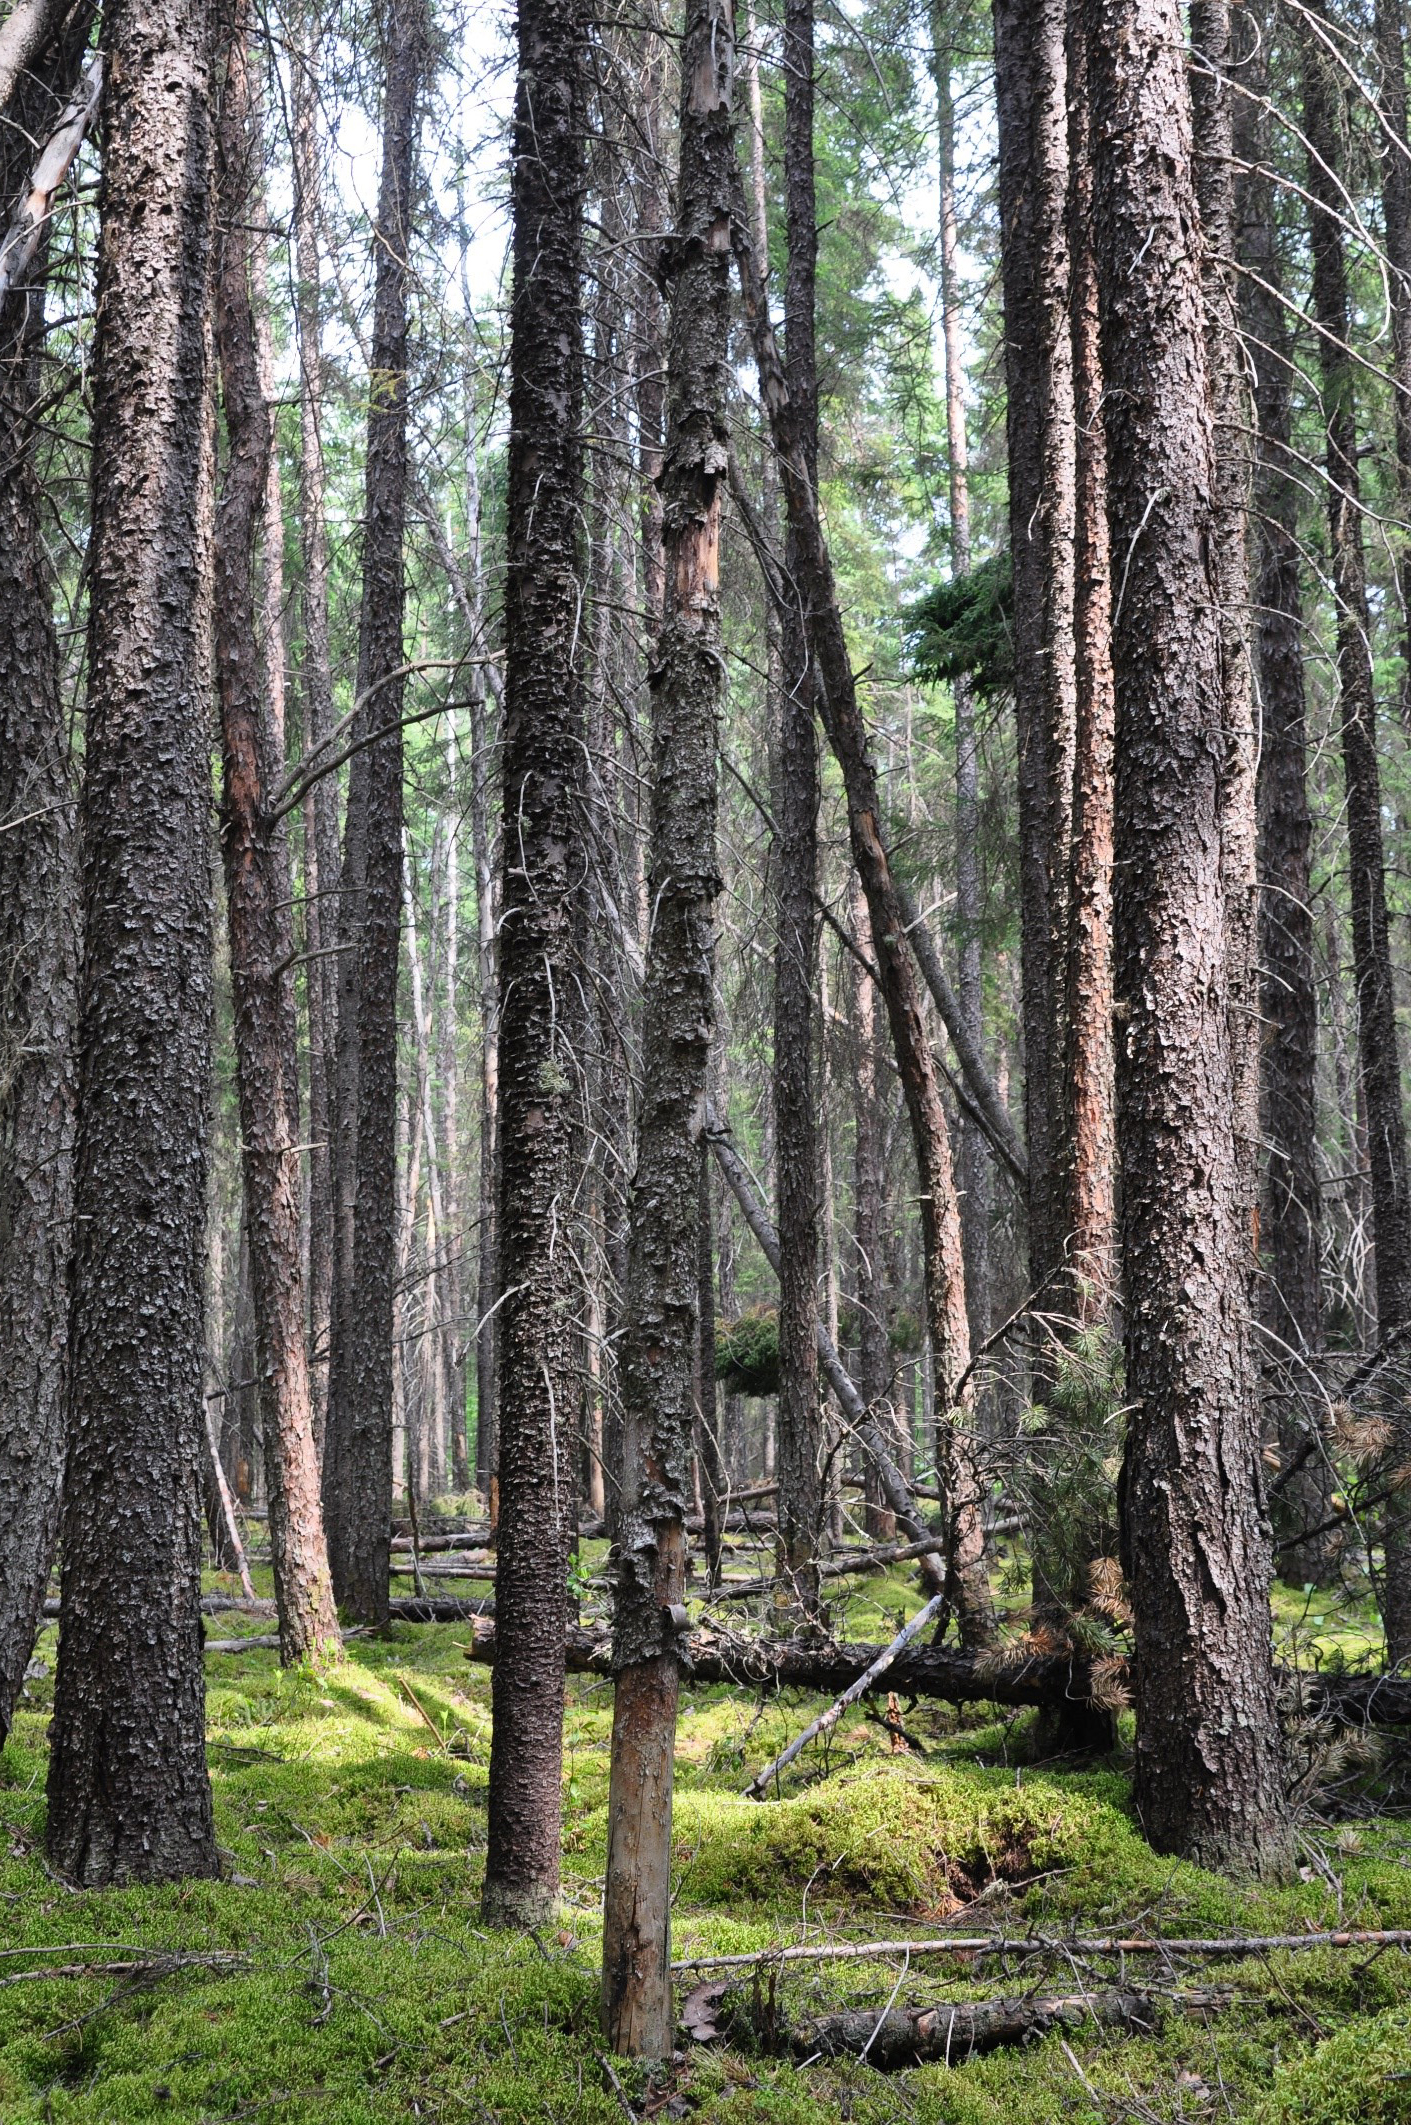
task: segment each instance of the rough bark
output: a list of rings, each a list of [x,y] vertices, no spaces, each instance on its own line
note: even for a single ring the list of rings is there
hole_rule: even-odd
[[[818,920],[815,896],[819,788],[810,627],[798,565],[797,536],[791,525],[786,538],[782,665],[776,776],[774,1023],[773,1081],[780,1246],[779,1390],[776,1410],[779,1523],[776,1561],[781,1622],[818,1614],[817,1554],[822,1532],[822,1413],[814,1338],[819,1254],[820,1165],[814,1058],[813,991],[817,961]],[[788,249],[785,294],[785,372],[811,479],[817,480],[818,402],[814,320],[817,246],[814,164],[814,28],[812,0],[787,0],[783,37],[785,205]]]
[[[1114,947],[1118,1120],[1126,1306],[1128,1441],[1123,1477],[1125,1553],[1137,1649],[1135,1806],[1154,1846],[1215,1866],[1279,1877],[1292,1863],[1274,1714],[1269,1587],[1271,1556],[1261,1481],[1257,1396],[1246,1309],[1246,1260],[1229,1027],[1222,824],[1225,725],[1201,267],[1179,11],[1174,0],[1085,0],[1111,535],[1118,588],[1113,621],[1116,727]]]
[[[40,394],[36,365],[44,303],[42,277],[0,302],[0,1746],[6,1736],[31,1652],[58,1531],[65,1436],[64,1390],[73,1204],[74,1050],[78,950],[75,811],[60,683],[59,652],[28,413]],[[79,72],[81,36],[51,43],[5,110],[12,123],[0,128],[0,220],[27,184],[34,137],[43,137]]]
[[[292,68],[295,279],[294,300],[300,374],[300,496],[303,737],[308,752],[327,741],[334,726],[329,624],[329,560],[322,419],[323,380],[319,226],[321,193],[317,118],[321,51],[316,10],[308,9],[301,23],[301,46]],[[311,785],[304,802],[305,943],[310,957],[305,973],[308,1022],[309,1154],[308,1311],[310,1372],[315,1443],[321,1462],[326,1431],[333,1266],[332,1132],[338,992],[336,965],[339,859],[337,777],[326,773]]]
[[[773,335],[743,207],[738,203],[733,231],[745,308],[795,546],[795,578],[810,622],[825,731],[843,775],[847,796],[851,852],[867,898],[880,985],[887,1011],[918,1167],[927,1323],[938,1386],[938,1461],[952,1536],[948,1561],[962,1634],[974,1643],[988,1636],[993,1626],[978,1509],[978,1488],[967,1412],[957,1405],[956,1389],[969,1363],[969,1334],[958,1207],[948,1127],[926,1029],[902,901],[882,837],[882,809],[870,744],[863,720],[805,444]]]
[[[1303,125],[1309,148],[1306,184],[1313,201],[1309,225],[1313,261],[1312,294],[1326,431],[1326,477],[1330,551],[1336,604],[1339,705],[1346,798],[1354,976],[1358,1003],[1358,1054],[1371,1190],[1378,1334],[1383,1338],[1411,1316],[1411,1203],[1388,921],[1371,628],[1361,524],[1355,366],[1348,350],[1351,312],[1342,229],[1342,81],[1310,24],[1302,34]],[[1382,1608],[1389,1654],[1394,1662],[1411,1655],[1411,1490],[1394,1486],[1385,1509]],[[1387,1473],[1395,1473],[1406,1460],[1407,1432],[1403,1411],[1393,1402],[1387,1410],[1395,1433]]]
[[[853,1295],[858,1320],[857,1377],[862,1402],[880,1416],[891,1386],[883,1238],[885,1199],[885,1153],[879,1085],[882,1067],[879,1014],[875,985],[862,967],[854,967],[852,1011],[854,1107],[853,1209]],[[885,1502],[874,1466],[868,1463],[865,1520],[868,1533],[884,1541],[894,1538],[896,1515]],[[865,899],[854,873],[851,879],[851,928],[861,948],[870,955],[871,939]]]
[[[255,1314],[256,1355],[282,1661],[287,1665],[337,1655],[340,1644],[322,1520],[305,1336],[298,1117],[290,1108],[293,1005],[281,972],[293,950],[287,837],[269,818],[267,796],[279,773],[279,757],[261,673],[254,582],[256,540],[265,499],[273,438],[259,371],[247,228],[262,153],[250,94],[248,16],[237,7],[223,20],[224,74],[216,132],[217,212],[216,326],[227,448],[215,536],[215,652],[224,766],[221,838],[229,929],[243,1184]]]
[[[1103,389],[1097,283],[1091,231],[1092,187],[1085,56],[1076,0],[1069,0],[1070,313],[1076,444],[1075,472],[1074,611],[1076,703],[1071,865],[1068,901],[1061,1164],[1063,1212],[1071,1274],[1068,1303],[1079,1322],[1104,1320],[1111,1308],[1115,1275],[1115,1137],[1111,962],[1114,698],[1111,653],[1112,580],[1107,518],[1107,464],[1102,422]]]
[[[404,661],[404,541],[407,501],[408,264],[420,97],[429,32],[424,0],[394,0],[386,21],[383,154],[376,224],[376,261],[367,442],[355,738],[380,734],[354,758],[349,791],[342,914],[344,961],[340,974],[338,1153],[344,1194],[335,1225],[335,1302],[323,1497],[335,1594],[351,1615],[370,1624],[386,1620],[392,1472],[391,1438],[396,1238],[397,988],[401,923]]]
[[[537,1923],[551,1910],[558,1886],[566,1568],[573,1528],[576,1294],[570,1283],[569,1220],[574,1193],[573,922],[581,864],[577,852],[583,771],[580,690],[576,654],[579,614],[578,518],[581,504],[583,107],[586,24],[577,0],[521,0],[512,171],[514,237],[503,724],[503,907],[499,936],[499,1361],[499,1623],[513,1657],[496,1672],[484,1915],[496,1923]]]
[[[955,180],[956,125],[952,79],[954,49],[960,24],[954,0],[934,0],[931,13],[931,65],[937,105],[939,184],[940,286],[947,422],[950,559],[953,580],[963,579],[971,569],[969,470],[958,260],[958,231]],[[957,1001],[970,1041],[981,1052],[983,1035],[983,980],[981,958],[982,895],[980,862],[979,757],[975,699],[969,676],[961,673],[952,683],[956,761],[956,871]],[[989,1156],[982,1131],[966,1116],[958,1129],[962,1232],[971,1338],[976,1345],[988,1336],[990,1319],[989,1204]]]
[[[1023,1025],[1031,1283],[1041,1288],[1064,1261],[1067,1240],[1057,1183],[1061,1160],[1062,979],[1075,722],[1074,642],[1074,423],[1066,223],[1065,0],[998,0],[994,10],[1004,317],[1010,540],[1014,574],[1015,711],[1017,723]]]
[[[1411,722],[1411,541],[1404,526],[1411,517],[1411,141],[1408,137],[1408,108],[1403,0],[1375,0],[1375,35],[1381,75],[1378,96],[1379,113],[1388,137],[1379,144],[1385,244],[1392,308],[1392,395],[1401,525],[1396,557],[1403,630],[1402,719]]]
[[[614,1561],[614,1704],[603,1944],[603,2015],[608,2042],[625,2055],[670,2058],[674,2029],[669,1946],[672,1769],[679,1684],[677,1637],[684,1596],[699,1235],[699,1177],[714,1010],[714,904],[719,888],[716,848],[717,722],[726,698],[719,581],[720,527],[728,464],[730,237],[734,154],[734,14],[731,0],[691,0],[682,48],[679,175],[675,224],[665,255],[670,286],[666,442],[661,480],[667,601],[652,681],[653,725],[650,899],[653,915],[644,987],[642,1090],[630,1211],[622,1378],[624,1449]]]
[[[1094,1987],[1065,1995],[1035,1994],[980,2001],[946,2001],[930,2006],[853,2009],[815,2017],[774,2035],[774,2043],[799,2060],[857,2057],[878,2071],[896,2071],[932,2063],[956,2068],[974,2056],[1001,2048],[1035,2043],[1062,2031],[1081,2034],[1090,2029],[1152,2036],[1160,2029],[1167,2008],[1163,1999],[1136,1991]]]
[[[1317,1005],[1310,881],[1312,824],[1306,784],[1307,758],[1299,520],[1302,472],[1291,456],[1291,351],[1275,230],[1273,184],[1267,169],[1267,122],[1257,99],[1267,92],[1266,52],[1270,23],[1267,5],[1254,17],[1261,43],[1244,76],[1251,95],[1237,102],[1234,147],[1247,172],[1240,180],[1237,235],[1244,339],[1253,374],[1257,439],[1253,600],[1256,629],[1255,669],[1260,733],[1258,780],[1260,1009],[1263,1020],[1261,1130],[1266,1150],[1259,1221],[1266,1262],[1257,1311],[1265,1332],[1265,1400],[1273,1399],[1279,1447],[1287,1466],[1302,1452],[1319,1399],[1308,1368],[1323,1344],[1316,1113]],[[1330,1521],[1333,1480],[1327,1455],[1315,1450],[1278,1494],[1273,1512],[1277,1538]],[[1324,1581],[1332,1560],[1327,1534],[1277,1552],[1281,1574],[1297,1584]]]
[[[211,1006],[209,669],[211,472],[207,314],[209,246],[211,20],[205,0],[117,0],[105,10],[104,154],[94,381],[93,537],[89,552],[90,681],[82,828],[85,930],[81,984],[69,1449],[64,1510],[60,1645],[48,1781],[48,1854],[61,1873],[88,1886],[218,1873],[204,1744],[200,1593],[204,1263]]]

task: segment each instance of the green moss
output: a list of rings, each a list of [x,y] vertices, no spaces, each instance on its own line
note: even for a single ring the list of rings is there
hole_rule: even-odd
[[[1278,2069],[1270,2096],[1253,2113],[1258,2125],[1402,2125],[1411,2118],[1411,2010],[1401,2007],[1358,2021],[1317,2046],[1312,2055]]]
[[[611,1689],[593,1678],[569,1678],[564,1767],[566,1834],[562,1921],[533,1943],[487,1933],[478,1923],[489,1743],[489,1671],[466,1661],[457,1627],[398,1627],[384,1640],[362,1640],[333,1675],[283,1674],[268,1651],[209,1661],[209,1754],[225,1881],[72,1896],[48,1877],[41,1863],[50,1682],[34,1684],[0,1764],[0,1907],[7,1957],[0,1971],[174,1951],[240,1960],[179,1971],[136,1989],[115,1974],[0,1987],[0,2118],[4,2125],[407,2125],[416,2117],[499,2125],[622,2118],[598,2061],[597,1996]],[[1077,1774],[1027,1768],[1028,1718],[918,1704],[904,1713],[928,1754],[899,1758],[861,1708],[787,1773],[782,1800],[746,1802],[740,1788],[822,1705],[799,1693],[765,1698],[687,1685],[678,1736],[674,1925],[678,1955],[748,1951],[815,1932],[886,1938],[950,1918],[979,1891],[977,1923],[1039,1933],[1145,1923],[1169,1933],[1411,1924],[1411,1841],[1395,1819],[1318,1835],[1342,1897],[1321,1871],[1278,1893],[1250,1889],[1156,1857],[1138,1835],[1120,1768]],[[1176,2016],[1151,2039],[1058,2043],[887,2080],[852,2062],[805,2068],[741,2052],[692,2051],[675,2092],[706,2125],[889,2125],[902,2114],[917,2125],[1091,2125],[1129,2113],[1173,2121],[1214,2114],[1191,2085],[1216,2090],[1220,2114],[1265,2125],[1410,2118],[1395,2060],[1411,1998],[1411,1958],[1316,1951],[1221,1970],[1234,2000],[1208,2027]],[[778,1981],[778,2011],[795,2018],[836,2003],[883,2008],[903,1971],[891,1964],[792,1965]],[[906,1999],[945,1999],[1041,1981],[1034,1965],[1001,1973],[917,1959],[904,1979]],[[853,1637],[882,1637],[915,1600],[900,1572],[864,1582],[840,1606],[838,1628]],[[647,2094],[639,2075],[623,2071],[629,2095]]]

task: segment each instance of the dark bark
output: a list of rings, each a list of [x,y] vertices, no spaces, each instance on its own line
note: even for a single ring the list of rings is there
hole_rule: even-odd
[[[1074,422],[1066,222],[1065,0],[998,0],[994,10],[1004,314],[1010,541],[1014,573],[1015,710],[1017,723],[1023,1028],[1031,1283],[1038,1289],[1062,1265],[1067,1241],[1058,1186],[1061,1158],[1062,978],[1074,743]]]
[[[40,393],[37,363],[44,303],[42,274],[31,269],[24,286],[0,304],[0,1747],[4,1742],[31,1652],[58,1531],[65,1436],[64,1390],[73,1204],[74,1048],[78,950],[75,810],[60,683],[59,656],[29,415]],[[84,34],[58,38],[33,60],[0,125],[0,226],[28,184],[34,139],[44,139],[79,74]]]
[[[953,580],[968,576],[971,566],[968,457],[960,303],[955,165],[956,129],[952,69],[960,22],[954,0],[933,0],[931,15],[931,66],[937,103],[940,277],[947,419],[950,557]],[[956,880],[957,1002],[971,1043],[981,1053],[983,1033],[983,979],[981,957],[980,787],[976,705],[969,675],[961,674],[952,683],[956,760]],[[962,1234],[972,1344],[983,1342],[990,1331],[989,1154],[982,1131],[970,1117],[962,1117],[958,1131]]]
[[[1069,0],[1070,313],[1076,444],[1075,470],[1074,615],[1076,702],[1071,867],[1069,884],[1060,1185],[1071,1272],[1069,1303],[1077,1320],[1090,1324],[1108,1316],[1115,1276],[1115,1138],[1111,963],[1114,699],[1111,654],[1112,579],[1107,519],[1107,464],[1102,422],[1103,387],[1097,282],[1091,230],[1092,188],[1086,69],[1076,0]]]
[[[260,668],[254,582],[255,550],[273,441],[258,365],[248,227],[263,156],[250,95],[248,16],[234,9],[223,20],[224,76],[216,134],[217,210],[216,326],[227,448],[215,543],[215,651],[224,763],[221,837],[229,928],[243,1181],[256,1325],[256,1355],[282,1661],[336,1657],[340,1645],[321,1510],[304,1317],[298,1115],[289,1107],[295,1032],[292,999],[281,973],[293,950],[288,851],[284,829],[270,822],[267,798],[280,766]]]
[[[308,9],[303,20],[303,45],[291,69],[296,284],[294,298],[300,369],[300,488],[303,737],[307,753],[325,742],[334,728],[329,622],[329,558],[322,418],[323,393],[319,229],[320,201],[317,116],[320,51],[316,11]],[[311,785],[304,802],[305,945],[311,956],[305,974],[308,1025],[309,1151],[308,1315],[309,1357],[315,1445],[322,1462],[328,1406],[330,1318],[333,1270],[333,1100],[336,1068],[338,895],[339,870],[337,778],[326,773]]]
[[[719,588],[719,539],[728,462],[730,230],[734,156],[734,21],[731,0],[691,0],[682,53],[677,221],[663,255],[670,287],[665,454],[661,474],[667,601],[652,682],[653,721],[650,934],[643,1002],[642,1090],[630,1211],[622,1376],[624,1448],[614,1564],[614,1704],[603,1944],[603,2014],[607,2041],[625,2055],[670,2058],[674,2023],[669,1963],[672,1768],[679,1683],[677,1627],[684,1597],[699,1247],[699,1163],[704,1147],[708,1060],[714,1020],[714,902],[719,889],[716,848],[717,726],[726,687]]]
[[[720,1578],[723,1525],[728,1485],[719,1432],[719,1395],[715,1367],[716,1330],[714,1217],[709,1146],[703,1139],[700,1149],[698,1204],[696,1371],[697,1426],[697,1452],[701,1477],[703,1536],[709,1579],[713,1585]]]
[[[1241,318],[1253,375],[1257,436],[1253,597],[1261,744],[1258,769],[1260,1011],[1264,1022],[1260,1127],[1266,1149],[1260,1220],[1265,1261],[1257,1311],[1265,1331],[1265,1393],[1275,1404],[1278,1442],[1286,1465],[1302,1452],[1320,1397],[1308,1366],[1323,1345],[1316,1115],[1317,1005],[1310,884],[1311,817],[1306,786],[1307,758],[1299,522],[1301,471],[1291,456],[1291,350],[1275,231],[1273,185],[1268,170],[1267,122],[1256,99],[1267,92],[1266,45],[1270,19],[1267,7],[1255,18],[1262,41],[1245,77],[1251,94],[1236,103],[1235,147],[1248,172],[1239,185],[1237,245],[1242,267]],[[1315,1450],[1273,1502],[1276,1537],[1286,1538],[1331,1518],[1332,1472],[1326,1455]],[[1327,1536],[1282,1550],[1279,1571],[1294,1583],[1323,1582],[1332,1561]]]
[[[1343,80],[1309,24],[1302,35],[1303,124],[1309,147],[1306,183],[1313,200],[1309,225],[1313,262],[1312,289],[1325,426],[1329,541],[1336,606],[1340,721],[1346,794],[1353,962],[1358,1004],[1358,1054],[1371,1190],[1378,1334],[1384,1338],[1411,1316],[1411,1190],[1401,1098],[1401,1075],[1388,924],[1371,628],[1361,524],[1355,368],[1348,346],[1351,312],[1342,230]],[[1411,1655],[1411,1491],[1394,1487],[1385,1511],[1382,1607],[1390,1657],[1396,1662]],[[1395,1434],[1387,1472],[1398,1470],[1407,1456],[1404,1411],[1393,1401],[1387,1411]]]
[[[1189,19],[1193,55],[1190,80],[1198,211],[1202,237],[1208,389],[1214,437],[1212,505],[1213,566],[1220,621],[1220,670],[1224,710],[1220,797],[1227,992],[1247,1305],[1254,1312],[1258,1241],[1260,1031],[1256,857],[1256,738],[1249,642],[1249,453],[1246,440],[1251,414],[1238,321],[1236,269],[1236,191],[1233,138],[1235,104],[1246,100],[1244,69],[1232,45],[1232,11],[1227,0],[1192,0]]]
[[[1396,557],[1403,627],[1402,718],[1411,722],[1411,542],[1404,527],[1411,516],[1411,142],[1408,138],[1408,108],[1403,0],[1375,0],[1375,33],[1381,73],[1378,97],[1379,113],[1388,136],[1379,143],[1386,256],[1389,268],[1393,337],[1391,375],[1399,499],[1402,524]]]
[[[408,263],[421,91],[429,31],[423,0],[394,0],[386,18],[383,154],[375,237],[376,260],[358,653],[355,737],[381,733],[352,760],[343,874],[340,992],[333,1340],[324,1475],[329,1554],[336,1597],[356,1619],[375,1624],[386,1618],[390,1513],[396,1247],[397,988],[402,907],[404,541],[407,500]]]
[[[1128,1415],[1123,1555],[1131,1588],[1137,1655],[1135,1805],[1152,1844],[1211,1865],[1280,1877],[1292,1863],[1274,1714],[1268,1587],[1272,1562],[1261,1481],[1257,1394],[1246,1309],[1247,1283],[1228,1005],[1222,823],[1225,740],[1218,586],[1213,573],[1213,458],[1189,110],[1177,0],[1085,0],[1111,536],[1118,583],[1113,628],[1116,722],[1114,962]]]
[[[498,1620],[512,1656],[495,1676],[484,1916],[497,1924],[536,1924],[550,1912],[558,1889],[566,1569],[573,1529],[575,1376],[569,1222],[574,1193],[573,935],[584,767],[578,667],[582,393],[581,317],[585,21],[577,0],[521,0],[512,175],[514,242],[503,723],[503,908],[499,937],[499,1278],[504,1298],[497,1316],[499,1528]]]
[[[61,1873],[88,1886],[218,1873],[205,1754],[200,1596],[203,1313],[211,998],[209,670],[210,388],[206,348],[209,250],[211,19],[204,0],[117,0],[105,10],[104,156],[94,382],[93,536],[90,548],[90,689],[82,812],[85,935],[81,987],[69,1446],[64,1509],[60,1644],[48,1783],[48,1851]]]
[[[937,1381],[938,1461],[952,1533],[948,1562],[962,1634],[974,1643],[993,1631],[968,1414],[956,1404],[956,1389],[969,1363],[969,1335],[959,1217],[948,1127],[925,1025],[903,903],[882,836],[882,809],[869,739],[863,722],[806,446],[778,353],[741,200],[734,217],[734,240],[750,332],[794,542],[795,582],[809,619],[825,730],[843,775],[847,796],[851,852],[868,901],[876,960],[906,1104],[918,1170],[927,1322]]]
[[[814,1338],[819,1254],[820,1159],[814,1060],[813,991],[817,962],[818,920],[815,897],[819,789],[811,639],[793,526],[786,539],[782,663],[776,770],[774,873],[776,909],[773,1082],[780,1248],[779,1385],[776,1419],[780,1497],[776,1561],[781,1619],[816,1616],[818,1609],[817,1554],[822,1531],[822,1412]],[[788,250],[785,295],[785,372],[811,479],[817,480],[818,412],[814,317],[817,245],[814,169],[814,29],[812,0],[787,0],[783,40],[785,201]]]

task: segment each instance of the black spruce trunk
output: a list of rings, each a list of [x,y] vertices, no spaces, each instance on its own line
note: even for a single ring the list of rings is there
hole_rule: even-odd
[[[85,935],[81,985],[69,1444],[64,1509],[60,1644],[48,1783],[48,1855],[62,1874],[87,1886],[218,1873],[205,1753],[200,1593],[206,1189],[212,974],[209,568],[211,449],[208,359],[211,19],[205,0],[114,0],[105,13],[104,157],[94,383],[93,541],[90,550],[90,685],[82,817]]]

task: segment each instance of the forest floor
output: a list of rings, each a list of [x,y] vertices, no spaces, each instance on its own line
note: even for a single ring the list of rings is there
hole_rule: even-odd
[[[1121,1974],[1175,1995],[1191,1984],[1225,1988],[1213,2011],[1170,2011],[1151,2034],[1105,2036],[1089,2026],[967,2062],[884,2074],[856,2060],[794,2066],[753,2043],[692,2045],[665,2084],[604,2064],[596,2016],[611,1691],[601,1680],[570,1676],[565,1758],[565,1861],[561,1921],[532,1940],[489,1934],[478,1924],[489,1741],[490,1671],[465,1659],[469,1627],[395,1625],[386,1639],[356,1640],[342,1670],[319,1679],[280,1672],[273,1651],[207,1658],[210,1763],[226,1880],[161,1889],[75,1893],[48,1875],[42,1857],[48,1675],[33,1681],[0,1766],[0,2120],[4,2124],[399,2125],[690,2117],[716,2124],[995,2125],[1232,2118],[1268,2125],[1382,2125],[1411,2120],[1411,1954],[1375,1948],[1272,1952],[1214,1966],[1150,1957]],[[903,1708],[910,1750],[897,1754],[874,1706],[797,1762],[773,1801],[744,1800],[741,1785],[819,1710],[822,1701],[685,1690],[677,1762],[674,1952],[678,1959],[808,1941],[919,1938],[940,1925],[1015,1935],[1144,1930],[1168,1937],[1411,1927],[1411,1823],[1385,1807],[1386,1777],[1311,1736],[1299,1883],[1274,1891],[1240,1886],[1152,1855],[1134,1827],[1122,1762],[1083,1771],[1034,1764],[1028,1714],[997,1724],[932,1704]],[[1056,1954],[976,1965],[954,1959],[791,1965],[758,1986],[751,2009],[784,2025],[841,2005],[873,2008],[1114,1983],[1119,1967]],[[1366,1650],[1367,1617],[1280,1595],[1280,1640]],[[850,1601],[838,1634],[876,1640],[918,1600],[900,1576],[872,1581]],[[268,1629],[266,1621],[219,1617],[212,1632]]]

